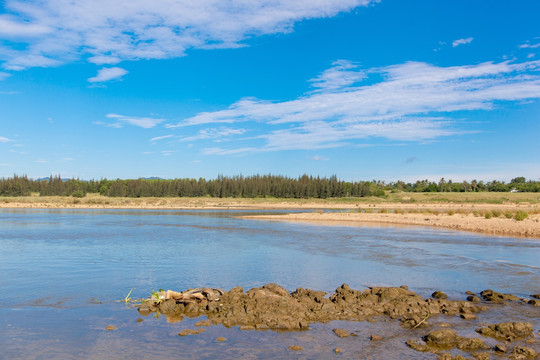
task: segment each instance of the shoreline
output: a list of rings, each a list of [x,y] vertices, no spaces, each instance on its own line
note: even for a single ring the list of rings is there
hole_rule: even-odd
[[[480,233],[501,236],[508,236],[540,239],[540,219],[539,215],[533,215],[524,220],[520,221],[498,217],[489,219],[477,217],[472,214],[456,214],[452,215],[444,214],[414,213],[401,214],[387,213],[301,213],[295,214],[243,216],[242,218],[258,220],[285,221],[300,222],[330,226],[338,226],[349,225],[354,226],[376,225],[424,226]]]
[[[111,198],[93,194],[80,199],[71,197],[41,197],[37,196],[21,197],[0,197],[0,209],[137,209],[160,210],[293,210],[301,213],[288,214],[243,216],[243,218],[262,220],[307,222],[330,226],[423,226],[481,233],[502,236],[526,237],[540,239],[540,207],[539,203],[506,201],[497,204],[469,201],[467,197],[458,198],[456,202],[421,201],[415,202],[384,200],[376,198],[320,199],[266,199],[230,198]],[[518,211],[524,211],[529,215],[522,221],[504,217],[507,213],[514,214]],[[486,212],[499,213],[491,218],[485,217]]]

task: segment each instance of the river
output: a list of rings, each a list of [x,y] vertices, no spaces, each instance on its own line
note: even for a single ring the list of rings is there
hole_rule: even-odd
[[[477,292],[488,288],[521,296],[540,293],[540,241],[419,227],[330,226],[242,219],[241,215],[277,212],[251,211],[125,210],[71,210],[1,209],[0,217],[0,359],[95,359],[246,358],[328,358],[336,346],[357,358],[387,358],[396,356],[414,359],[434,359],[434,355],[413,352],[402,341],[422,334],[420,329],[406,333],[396,321],[371,323],[339,322],[312,325],[311,330],[290,333],[250,331],[214,326],[199,335],[181,338],[176,334],[201,319],[188,319],[172,324],[162,316],[141,317],[133,307],[120,302],[131,290],[131,298],[146,298],[153,290],[166,289],[182,290],[204,286],[229,289],[238,285],[246,289],[274,282],[290,291],[302,287],[331,292],[345,282],[354,290],[372,286],[407,286],[426,298],[436,289],[444,291],[453,299],[464,299],[466,290]],[[512,316],[516,319],[530,319],[537,330],[540,326],[540,310],[507,305],[482,319],[483,323]],[[343,327],[360,335],[353,341],[338,339],[330,332],[333,327]],[[369,342],[370,333],[383,333],[393,339],[391,344]],[[434,321],[455,323],[456,329],[467,333],[458,320],[441,317]],[[286,348],[294,344],[302,345],[306,351],[293,353]],[[227,342],[215,342],[217,336],[227,337]],[[113,331],[104,330],[109,324],[117,328]]]

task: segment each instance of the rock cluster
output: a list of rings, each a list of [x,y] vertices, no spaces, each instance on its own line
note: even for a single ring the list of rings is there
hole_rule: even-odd
[[[170,298],[157,299],[144,302],[139,308],[139,312],[144,315],[156,311],[166,315],[180,317],[184,316],[195,317],[204,315],[214,324],[222,324],[226,326],[240,326],[258,329],[292,330],[307,329],[310,323],[337,320],[346,320],[361,321],[384,315],[394,319],[401,319],[403,326],[413,328],[427,325],[427,320],[431,315],[444,314],[451,315],[476,313],[484,308],[466,301],[454,301],[442,298],[436,299],[432,298],[426,299],[403,287],[374,287],[363,290],[353,290],[345,283],[329,296],[324,292],[301,288],[291,293],[277,284],[268,284],[258,288],[254,288],[246,292],[239,286],[227,292],[203,288],[182,293],[170,292]]]

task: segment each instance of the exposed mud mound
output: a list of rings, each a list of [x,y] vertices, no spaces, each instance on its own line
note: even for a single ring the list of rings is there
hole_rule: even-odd
[[[505,323],[493,324],[477,329],[475,331],[484,336],[487,336],[502,340],[512,341],[516,339],[524,339],[531,336],[533,333],[533,328],[531,323],[517,322],[509,322]]]
[[[431,315],[444,314],[451,315],[475,313],[484,309],[466,301],[454,301],[446,299],[425,299],[404,287],[375,287],[364,290],[353,290],[345,283],[328,298],[325,292],[300,288],[291,293],[279,285],[268,284],[259,288],[254,288],[246,292],[239,286],[227,292],[217,289],[198,289],[180,293],[168,291],[157,298],[144,302],[139,308],[141,315],[157,311],[166,315],[180,317],[185,316],[194,317],[205,315],[214,324],[222,324],[226,326],[240,326],[258,329],[295,330],[308,328],[310,323],[337,320],[347,320],[360,321],[379,316],[387,316],[394,319],[401,319],[403,326],[414,328],[427,325],[427,320]]]

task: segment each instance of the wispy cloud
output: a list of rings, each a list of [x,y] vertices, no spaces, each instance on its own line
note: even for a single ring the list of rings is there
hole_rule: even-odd
[[[226,138],[238,135],[243,135],[247,130],[240,128],[233,128],[221,127],[219,128],[209,128],[201,130],[195,135],[187,137],[180,138],[180,141],[185,142],[189,141],[193,141],[207,139],[212,139],[216,142],[219,142]]]
[[[10,75],[11,77],[11,74],[3,72],[0,72],[0,80],[2,80],[8,78]]]
[[[184,56],[187,49],[235,48],[242,46],[245,39],[255,36],[290,32],[296,22],[306,19],[328,17],[379,1],[375,0],[320,0],[316,1],[260,0],[245,1],[241,0],[220,1],[210,0],[189,1],[183,0],[126,1],[90,0],[71,1],[59,0],[6,0],[5,5],[5,14],[0,15],[0,36],[11,40],[0,52],[0,60],[5,61],[4,68],[16,70],[37,66],[52,66],[85,58],[96,64],[115,64],[121,61],[144,59],[160,59]]]
[[[470,44],[474,39],[473,37],[467,37],[469,38],[464,38],[455,40],[452,42],[452,46],[455,47],[466,44]]]
[[[154,137],[150,139],[150,142],[152,142],[165,139],[174,137],[176,135],[169,134],[171,135],[166,135],[162,136]]]
[[[379,68],[363,70],[355,67],[342,71],[344,63],[333,63],[337,71],[326,70],[323,74],[334,73],[332,83],[341,85],[327,87],[321,86],[319,91],[308,93],[297,99],[281,102],[273,102],[249,98],[240,100],[224,110],[200,113],[171,127],[195,126],[200,125],[245,123],[243,127],[249,130],[249,123],[264,123],[271,129],[257,138],[265,143],[254,147],[232,148],[208,148],[203,151],[207,154],[238,154],[244,152],[327,148],[349,145],[353,142],[371,137],[378,137],[393,141],[424,141],[444,136],[464,133],[447,117],[454,111],[492,110],[495,101],[518,101],[540,98],[540,60],[517,63],[507,61],[498,63],[490,62],[465,66],[441,67],[419,62],[412,62]],[[358,71],[358,79],[367,74],[370,84],[361,86],[355,83],[349,86],[352,71]],[[209,138],[204,130],[187,140]],[[319,76],[311,82],[319,83],[324,76]]]
[[[107,118],[116,120],[112,123],[107,123],[99,121],[93,123],[98,125],[102,125],[119,128],[123,127],[123,125],[127,124],[139,127],[149,129],[147,128],[152,128],[161,123],[165,121],[165,119],[154,118],[146,117],[135,117],[127,116],[116,114],[106,114]]]
[[[326,70],[317,77],[311,80],[312,86],[319,89],[319,91],[336,91],[366,79],[366,75],[363,71],[358,71],[359,65],[353,63],[353,62],[345,60],[339,60],[334,62],[330,68]]]
[[[94,83],[98,83],[107,82],[107,81],[119,79],[128,73],[128,71],[124,69],[117,67],[114,67],[110,68],[103,68],[99,70],[98,71],[97,75],[88,79],[88,82]]]
[[[311,159],[315,161],[327,161],[330,159],[326,157],[321,155],[316,155],[311,158]]]
[[[0,143],[5,143],[15,141],[6,137],[0,136]]]
[[[520,45],[519,48],[524,48],[533,49],[538,48],[540,47],[540,43],[533,44],[527,43]]]
[[[170,156],[178,151],[166,150],[165,150],[160,152],[162,156]]]

